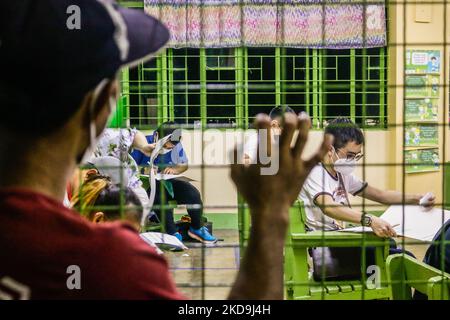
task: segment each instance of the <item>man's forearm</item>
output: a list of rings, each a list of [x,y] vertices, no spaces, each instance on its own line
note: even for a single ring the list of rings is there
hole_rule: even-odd
[[[418,205],[421,197],[421,195],[415,194],[402,194],[401,192],[395,191],[385,191],[382,198],[381,198],[379,202],[392,205],[395,204],[413,204]]]
[[[269,221],[261,221],[260,223],[256,222],[252,227],[249,241],[235,284],[230,293],[229,299],[283,299],[283,251],[288,224],[286,220],[277,222]],[[276,209],[266,208],[261,210],[279,210],[280,216],[287,215],[288,207]]]
[[[404,194],[400,192],[396,191],[386,190],[382,190],[369,186],[368,186],[362,195],[364,198],[381,203],[389,205],[398,204],[413,204],[418,205],[420,200],[421,195],[417,194]]]
[[[362,215],[362,212],[358,211],[354,209],[348,208],[338,204],[335,204],[332,206],[323,207],[322,210],[326,215],[336,220],[341,221],[356,223],[360,223]]]

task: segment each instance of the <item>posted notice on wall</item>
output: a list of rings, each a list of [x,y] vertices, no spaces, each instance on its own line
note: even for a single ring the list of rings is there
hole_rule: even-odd
[[[405,80],[406,84],[405,91],[405,98],[439,98],[439,89],[440,75],[433,75],[427,74],[429,75],[407,75]]]
[[[426,172],[439,171],[440,166],[439,165],[440,160],[439,155],[439,148],[428,148],[424,149],[405,150],[405,173],[415,173]]]
[[[404,99],[405,130],[404,143],[405,167],[405,173],[417,173],[435,171],[439,171],[439,129],[438,120],[440,89],[441,57],[441,50],[407,49],[405,55],[405,84]]]
[[[405,146],[409,147],[412,146],[437,146],[439,142],[438,141],[438,126],[435,124],[405,124]]]
[[[438,103],[437,105],[438,100],[436,99],[424,98],[426,99],[410,99],[405,101],[405,122],[438,122]]]
[[[408,74],[421,74],[440,73],[441,59],[439,50],[406,50],[405,73]]]

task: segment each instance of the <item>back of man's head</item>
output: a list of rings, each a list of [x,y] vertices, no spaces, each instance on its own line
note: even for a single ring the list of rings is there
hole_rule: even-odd
[[[102,83],[114,80],[121,67],[133,65],[140,59],[148,58],[162,47],[168,40],[169,34],[166,28],[156,20],[138,11],[121,8],[111,1],[89,0],[23,0],[19,1],[1,1],[0,8],[0,102],[3,114],[0,118],[0,129],[11,131],[30,133],[34,136],[46,135],[62,127],[79,109],[87,95]]]
[[[350,119],[342,117],[338,117],[338,118],[331,120],[325,129],[325,134],[330,134],[334,137],[333,144],[334,148],[339,149],[344,147],[350,142],[354,142],[359,145],[364,143],[364,136],[360,128],[354,123]]]

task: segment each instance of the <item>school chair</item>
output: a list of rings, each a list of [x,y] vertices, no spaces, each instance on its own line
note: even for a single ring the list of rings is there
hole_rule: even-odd
[[[388,257],[386,262],[388,271],[388,281],[391,285],[393,300],[413,300],[412,288],[428,296],[429,300],[450,300],[450,274],[444,272],[417,260],[407,255],[401,254],[396,254]]]
[[[285,295],[288,300],[358,300],[391,299],[391,289],[387,280],[386,259],[389,252],[389,240],[379,238],[371,233],[349,233],[329,231],[330,232],[315,231],[307,233],[305,229],[306,214],[302,202],[297,201],[290,210],[290,225],[285,248],[284,274],[285,288]],[[379,282],[374,286],[368,286],[361,280],[315,281],[310,271],[308,248],[329,247],[362,247],[363,242],[365,246],[375,247],[375,262],[378,267],[379,275]]]

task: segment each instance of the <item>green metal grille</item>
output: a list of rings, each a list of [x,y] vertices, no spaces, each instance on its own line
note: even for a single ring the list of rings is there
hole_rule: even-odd
[[[387,124],[386,99],[387,85],[386,48],[339,50],[273,48],[225,48],[223,49],[169,49],[154,61],[139,65],[135,70],[124,70],[122,76],[122,99],[121,108],[122,124],[129,124],[142,129],[151,128],[165,121],[171,120],[185,124],[200,123],[204,126],[222,125],[226,124],[246,128],[256,114],[263,112],[268,113],[275,105],[288,105],[296,111],[305,111],[313,117],[314,128],[322,128],[327,120],[339,116],[349,117],[363,127],[385,128]]]

